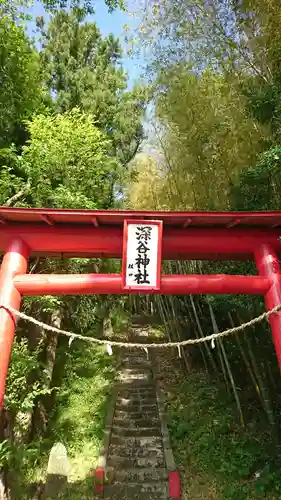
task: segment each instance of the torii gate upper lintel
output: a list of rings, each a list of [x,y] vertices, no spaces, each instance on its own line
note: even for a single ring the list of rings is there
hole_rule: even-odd
[[[0,360],[0,410],[3,406],[6,379],[16,324],[14,315],[9,311],[9,307],[19,309],[22,295],[105,294],[139,293],[143,291],[124,286],[124,277],[120,274],[98,274],[58,275],[26,274],[29,255],[49,256],[121,258],[123,250],[123,229],[128,220],[132,223],[158,224],[161,229],[162,258],[166,260],[245,260],[254,259],[259,273],[255,276],[221,275],[159,275],[159,286],[151,289],[151,293],[172,294],[239,294],[264,294],[267,310],[281,304],[281,274],[278,256],[281,255],[281,212],[166,212],[102,211],[2,208],[0,210],[0,251],[4,254],[0,274]],[[281,315],[275,313],[270,316],[270,323],[278,361],[281,370]]]

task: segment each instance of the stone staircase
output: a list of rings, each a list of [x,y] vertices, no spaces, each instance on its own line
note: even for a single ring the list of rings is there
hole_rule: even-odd
[[[116,397],[112,424],[107,455],[106,472],[106,481],[104,487],[104,499],[119,500],[167,500],[169,496],[168,473],[165,457],[163,435],[158,402],[155,375],[151,359],[147,359],[147,355],[145,351],[139,349],[131,350],[126,349],[121,354],[121,363],[117,377],[115,391]],[[133,342],[147,342],[145,337],[146,331],[143,327],[135,327]]]

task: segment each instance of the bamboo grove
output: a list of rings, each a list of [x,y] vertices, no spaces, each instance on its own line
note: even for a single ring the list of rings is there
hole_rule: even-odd
[[[132,162],[127,194],[127,206],[137,208],[182,210],[276,210],[281,208],[280,185],[281,160],[280,139],[280,42],[281,14],[279,1],[260,1],[224,2],[192,0],[157,2],[153,0],[144,4],[142,13],[135,5],[135,11],[140,23],[138,41],[130,40],[146,50],[147,57],[147,73],[154,86],[153,122],[151,126],[151,146],[155,148],[153,153],[147,153],[147,148]],[[249,423],[257,406],[263,411],[275,436],[280,427],[280,378],[268,327],[264,324],[212,345],[206,343],[194,349],[186,349],[183,356],[187,371],[193,363],[199,363],[211,377],[217,377],[224,381],[226,390],[231,392],[235,400],[241,425]],[[151,300],[166,326],[167,334],[174,340],[209,334],[245,322],[265,309],[262,300],[257,298],[217,296],[187,297],[155,297]],[[250,263],[175,262],[165,264],[164,271],[170,273],[256,273],[254,265]]]

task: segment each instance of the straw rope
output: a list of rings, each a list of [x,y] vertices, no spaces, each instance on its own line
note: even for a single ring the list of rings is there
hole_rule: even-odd
[[[278,312],[281,308],[281,303],[270,310],[256,317],[251,320],[240,325],[226,330],[203,337],[194,339],[188,339],[176,342],[152,343],[139,343],[115,341],[107,339],[100,339],[83,335],[68,331],[46,324],[11,307],[10,306],[0,305],[0,309],[4,309],[9,314],[13,314],[22,319],[38,326],[47,331],[63,335],[68,337],[72,340],[77,339],[101,345],[107,345],[128,348],[138,348],[142,349],[155,348],[163,348],[182,347],[188,345],[194,345],[215,340],[218,338],[222,338],[241,331],[267,319],[273,314]]]

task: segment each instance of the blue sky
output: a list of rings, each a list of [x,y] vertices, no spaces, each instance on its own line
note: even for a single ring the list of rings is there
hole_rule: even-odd
[[[123,27],[126,23],[133,29],[137,27],[137,21],[130,16],[128,12],[124,12],[119,10],[110,14],[107,8],[102,0],[97,0],[95,6],[96,14],[86,19],[88,20],[96,22],[104,37],[111,33],[120,39],[124,54],[122,63],[124,68],[127,71],[129,79],[128,84],[129,89],[133,84],[141,75],[143,62],[142,58],[128,57],[126,55]],[[35,0],[33,7],[28,9],[34,20],[38,16],[45,15],[45,13],[41,3]],[[35,27],[34,22],[27,22],[27,31],[29,36],[36,36]]]

